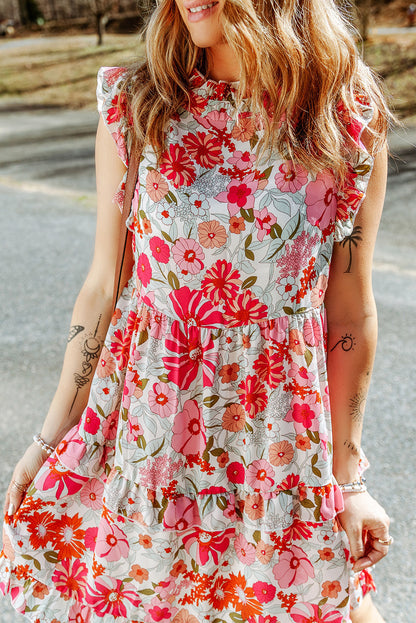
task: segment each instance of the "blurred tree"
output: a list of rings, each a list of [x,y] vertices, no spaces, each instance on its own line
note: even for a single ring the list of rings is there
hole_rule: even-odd
[[[96,25],[97,41],[98,46],[102,45],[106,22],[108,21],[108,16],[112,8],[113,4],[113,0],[88,0],[89,4],[94,16]]]
[[[386,4],[386,2],[382,0],[356,0],[357,13],[360,33],[364,42],[368,40],[370,20],[372,13],[375,4]]]

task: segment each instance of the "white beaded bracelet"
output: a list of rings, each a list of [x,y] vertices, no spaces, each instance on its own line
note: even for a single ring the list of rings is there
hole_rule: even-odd
[[[55,450],[55,448],[45,442],[42,438],[39,433],[33,436],[33,441],[38,445],[49,455],[51,455]]]
[[[339,484],[339,487],[342,493],[358,493],[368,491],[365,483],[366,481],[365,477],[362,476],[357,480],[349,483]]]

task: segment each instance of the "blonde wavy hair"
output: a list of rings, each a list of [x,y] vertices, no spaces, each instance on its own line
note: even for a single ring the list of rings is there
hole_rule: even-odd
[[[316,172],[329,167],[342,179],[346,172],[345,155],[348,142],[345,123],[338,111],[339,105],[350,115],[360,114],[357,96],[371,101],[376,113],[370,132],[369,151],[374,155],[384,142],[391,116],[377,79],[361,59],[357,50],[352,29],[344,13],[333,0],[226,0],[223,12],[223,37],[240,60],[241,72],[236,98],[237,107],[243,104],[243,95],[249,93],[248,105],[254,114],[259,113],[264,121],[264,134],[257,146],[257,154],[260,158],[265,150],[276,148],[281,155],[305,166],[308,170]],[[129,67],[122,86],[130,106],[135,132],[141,144],[151,144],[159,159],[165,147],[166,130],[173,115],[177,114],[189,97],[191,72],[196,68],[205,75],[209,68],[209,51],[194,44],[174,0],[159,0],[148,22],[146,30],[146,61]],[[268,95],[269,104],[265,103],[264,90]]]

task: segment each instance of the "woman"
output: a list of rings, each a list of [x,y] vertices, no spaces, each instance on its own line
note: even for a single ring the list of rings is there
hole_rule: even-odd
[[[199,0],[165,0],[156,7],[147,32],[147,63],[132,69],[101,68],[97,88],[100,116],[96,146],[98,209],[96,246],[91,270],[76,302],[61,380],[40,434],[17,465],[7,495],[0,587],[10,594],[15,608],[37,622],[151,621],[252,623],[382,621],[369,596],[373,583],[368,568],[386,555],[391,541],[386,513],[366,491],[362,473],[367,464],[360,448],[362,421],[376,343],[376,315],[371,286],[371,261],[385,191],[387,108],[370,72],[359,59],[340,12],[330,0],[262,0],[222,0],[203,6]],[[110,310],[121,216],[111,200],[121,203],[133,127],[144,147],[128,225],[133,239],[130,251],[134,269],[112,316]]]

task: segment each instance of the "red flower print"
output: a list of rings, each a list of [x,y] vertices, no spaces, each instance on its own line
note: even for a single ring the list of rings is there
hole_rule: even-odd
[[[161,159],[160,172],[173,182],[174,187],[178,188],[184,185],[189,186],[195,181],[196,175],[195,169],[193,164],[182,145],[170,143],[168,150],[163,153]]]
[[[149,196],[153,202],[157,202],[162,200],[164,196],[168,193],[169,188],[167,183],[161,174],[157,171],[152,169],[148,173],[146,177],[146,191]]]
[[[253,584],[253,590],[256,597],[260,603],[268,603],[274,599],[276,592],[276,587],[272,585],[262,581],[258,581]]]
[[[299,603],[290,609],[290,616],[295,623],[309,623],[313,620],[313,623],[341,623],[344,619],[343,614],[336,610],[332,610],[332,606],[325,604],[321,606],[308,603]]]
[[[252,167],[256,159],[256,155],[248,151],[243,152],[239,151],[235,151],[231,157],[227,159],[227,162],[234,166],[239,170],[242,171]]]
[[[196,240],[184,238],[178,238],[173,247],[172,248],[172,254],[175,262],[179,267],[183,274],[190,274],[195,275],[203,269],[204,265],[203,261],[205,255],[200,244]]]
[[[325,581],[322,585],[322,589],[321,593],[323,597],[334,598],[332,599],[337,599],[339,593],[342,589],[341,585],[339,581],[333,580],[335,581]]]
[[[175,416],[174,423],[172,429],[172,440],[171,444],[175,451],[185,455],[192,454],[202,454],[206,444],[205,427],[201,410],[195,400],[187,400],[184,405],[184,409]]]
[[[310,577],[314,577],[314,568],[304,551],[300,548],[294,545],[292,545],[290,550],[282,552],[279,557],[279,561],[273,568],[273,574],[281,588],[287,588],[306,583]]]
[[[89,407],[87,407],[85,415],[83,421],[83,427],[85,431],[89,433],[94,434],[98,431],[100,424],[100,419],[94,411]]]
[[[240,396],[240,402],[244,407],[249,417],[253,419],[260,412],[265,409],[267,402],[267,393],[263,383],[261,383],[257,377],[249,374],[246,379],[242,380],[237,391]]]
[[[137,267],[137,276],[140,283],[145,287],[149,284],[152,276],[152,269],[148,258],[146,254],[142,253],[138,256]]]
[[[183,137],[183,142],[190,156],[201,166],[205,168],[210,169],[217,165],[222,163],[224,159],[222,153],[221,144],[216,137],[209,133],[198,132],[194,134],[189,133]]]
[[[98,527],[90,527],[92,528],[87,528],[84,541],[85,545],[88,550],[93,551],[95,550],[98,531]]]
[[[201,523],[198,507],[196,501],[183,495],[173,500],[169,500],[166,510],[163,516],[163,523],[164,527],[170,530],[182,531],[194,526],[199,526]]]
[[[186,286],[173,291],[169,295],[173,308],[179,319],[191,326],[204,327],[214,327],[221,322],[222,318],[221,314],[213,309],[211,303],[205,300],[201,291],[197,290],[191,290]]]
[[[42,513],[34,513],[27,518],[27,529],[30,535],[29,539],[31,546],[34,550],[46,548],[47,544],[52,540],[54,534],[55,524],[54,516],[49,512],[44,512]]]
[[[277,490],[282,491],[288,491],[292,489],[293,489],[299,485],[300,477],[299,475],[291,474],[289,474],[280,484],[277,488]]]
[[[254,209],[255,225],[258,230],[257,233],[257,237],[259,241],[263,241],[265,236],[269,234],[271,229],[271,226],[275,224],[277,220],[276,217],[267,210],[267,207],[265,207],[260,211]]]
[[[104,558],[109,561],[113,562],[127,557],[129,550],[129,545],[126,534],[117,526],[112,523],[110,524],[107,519],[102,519],[99,525],[98,530],[95,552],[97,556]]]
[[[265,348],[263,352],[259,355],[258,359],[254,362],[253,367],[261,381],[265,381],[271,388],[274,388],[285,379],[283,364],[283,356],[278,353],[274,352],[271,353],[269,349]]]
[[[301,164],[295,164],[291,161],[286,161],[279,166],[279,171],[275,176],[275,181],[277,188],[283,192],[297,193],[308,181],[308,173]]]
[[[209,602],[213,607],[216,610],[220,611],[228,607],[232,597],[233,593],[232,588],[229,584],[228,580],[222,576],[217,576],[213,585],[209,589]]]
[[[152,252],[153,257],[160,263],[167,263],[169,259],[170,253],[169,247],[160,237],[154,236],[156,237],[151,238],[149,242],[149,246]]]
[[[248,467],[246,471],[246,480],[249,486],[250,486],[256,491],[266,492],[274,485],[274,471],[270,464],[264,459],[260,459],[252,462]]]
[[[131,335],[124,335],[120,329],[117,329],[114,333],[112,339],[110,347],[111,351],[117,359],[119,365],[122,370],[126,368],[128,361],[131,342]]]
[[[334,221],[337,209],[337,191],[333,174],[329,170],[325,170],[317,175],[315,181],[310,182],[306,188],[306,195],[305,200],[307,207],[306,213],[308,221],[313,225],[318,227],[322,230],[326,229],[330,223]]]
[[[55,496],[58,499],[69,494],[73,494],[79,491],[90,478],[79,475],[63,466],[56,457],[50,457],[39,472],[35,479],[35,486],[42,491],[46,491],[56,487]]]
[[[231,572],[228,582],[228,589],[231,593],[231,600],[236,611],[241,613],[241,617],[246,621],[249,617],[253,617],[261,613],[263,609],[260,603],[257,599],[252,588],[246,585],[248,583],[240,571],[237,576]]]
[[[237,484],[243,484],[245,480],[245,469],[243,464],[238,462],[233,462],[228,465],[227,470],[227,477],[230,482]]]
[[[225,553],[229,546],[231,537],[235,536],[235,532],[234,528],[227,528],[226,530],[218,532],[207,532],[197,527],[194,532],[188,534],[182,538],[183,543],[187,552],[189,553],[192,545],[196,543],[196,553],[194,557],[198,565],[202,565],[206,564],[211,556],[214,564],[219,565],[219,556]]]
[[[112,106],[108,108],[107,113],[106,120],[108,125],[114,124],[118,124],[119,121],[126,117],[127,105],[127,99],[125,93],[122,93],[115,95],[111,102]]]
[[[223,191],[214,198],[218,201],[227,203],[230,216],[235,216],[243,208],[247,210],[254,208],[254,194],[258,187],[258,182],[255,178],[255,173],[253,172],[244,178],[244,181],[232,180],[227,187],[227,191]]]
[[[144,608],[147,614],[144,620],[147,623],[170,623],[173,617],[177,611],[177,608],[171,605],[170,601],[162,601],[158,596],[154,596],[151,601],[149,605],[149,603],[144,604]]]
[[[328,547],[326,547],[321,550],[317,550],[321,560],[330,562],[334,557],[334,553],[332,549]]]
[[[296,517],[291,525],[283,530],[283,539],[290,543],[295,540],[306,540],[312,538],[312,532],[307,526],[307,524]]]
[[[198,224],[198,234],[199,240],[201,244],[204,248],[218,248],[224,245],[227,239],[226,231],[224,226],[220,224],[218,220],[213,220],[204,222]]]
[[[173,321],[171,329],[171,334],[166,339],[166,347],[174,355],[162,357],[163,362],[168,374],[168,380],[172,382],[181,389],[188,389],[197,376],[201,365],[203,369],[203,381],[204,387],[212,386],[216,369],[218,358],[218,353],[215,349],[211,335],[208,331],[204,342],[201,343],[201,334],[198,328],[194,326],[186,327],[184,332],[181,330],[179,321]]]
[[[55,570],[52,577],[52,581],[56,590],[60,592],[64,600],[75,600],[80,601],[84,599],[86,594],[86,583],[88,571],[86,564],[76,559],[74,560],[64,559],[55,566]]]
[[[226,308],[224,312],[224,316],[228,326],[240,326],[259,322],[267,317],[268,308],[255,297],[250,290],[246,290],[233,299],[226,299]]]
[[[218,374],[221,378],[221,382],[227,384],[238,379],[238,372],[240,368],[239,364],[235,363],[231,364],[227,364],[223,365],[221,369],[219,370]]]
[[[321,405],[316,400],[315,394],[305,395],[303,401],[300,396],[294,396],[291,407],[284,419],[287,422],[293,421],[297,434],[303,434],[306,429],[313,430],[319,430],[319,415],[321,411]]]
[[[234,298],[237,294],[241,283],[240,274],[238,270],[234,269],[231,263],[221,258],[206,271],[205,276],[201,283],[202,288],[204,295],[208,298],[215,304]]]
[[[130,601],[133,606],[137,608],[140,604],[141,600],[136,591],[125,589],[122,581],[108,576],[103,576],[95,580],[95,586],[88,587],[88,591],[86,597],[86,602],[94,608],[94,613],[98,616],[103,617],[108,614],[114,617],[122,617],[127,618],[126,601]]]
[[[72,517],[65,515],[55,521],[55,533],[52,541],[52,545],[58,552],[59,561],[65,558],[80,558],[86,549],[84,544],[85,530],[81,529],[82,522],[82,518],[77,514]]]

